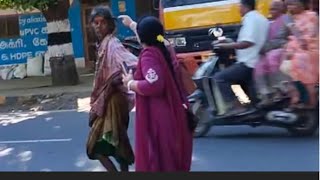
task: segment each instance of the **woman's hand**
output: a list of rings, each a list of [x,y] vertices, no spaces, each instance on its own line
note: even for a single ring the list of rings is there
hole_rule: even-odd
[[[132,80],[134,80],[133,77],[132,71],[131,69],[127,75],[122,74],[124,75],[122,75],[122,79],[123,85],[127,88],[128,88],[127,85],[128,87],[128,82]]]
[[[130,26],[133,21],[134,20],[130,19],[132,18],[127,15],[121,15],[117,17],[120,19],[122,19],[122,22],[125,26],[130,27]]]

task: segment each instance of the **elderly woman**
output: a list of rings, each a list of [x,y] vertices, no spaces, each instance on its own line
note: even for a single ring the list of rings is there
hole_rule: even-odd
[[[274,86],[278,86],[278,82],[280,81],[282,76],[279,72],[283,52],[284,52],[283,46],[287,43],[287,39],[289,34],[287,29],[286,24],[290,22],[291,18],[286,14],[285,15],[286,10],[285,3],[281,0],[274,0],[271,5],[270,8],[271,19],[269,29],[269,33],[267,41],[263,47],[260,52],[262,55],[260,61],[256,64],[254,74],[257,89],[263,100],[258,105],[263,106],[272,105],[272,99],[275,95]]]
[[[292,96],[292,107],[310,108],[314,108],[316,106],[317,102],[315,86],[319,81],[319,48],[318,27],[319,27],[317,14],[311,10],[307,10],[309,4],[308,0],[286,0],[287,6],[289,12],[293,18],[293,22],[288,26],[292,35],[290,37],[285,49],[285,60],[281,66],[282,71],[289,75],[293,82],[291,87],[294,87],[291,92]]]
[[[98,47],[98,58],[96,66],[96,70],[93,91],[91,97],[90,125],[91,129],[89,135],[87,143],[87,153],[89,158],[93,160],[99,160],[108,171],[117,171],[117,169],[109,157],[114,157],[119,164],[122,171],[128,171],[128,166],[134,163],[134,157],[127,133],[127,130],[129,122],[129,113],[133,106],[133,94],[128,93],[127,89],[122,85],[121,76],[123,72],[121,66],[123,62],[126,62],[128,66],[135,66],[137,62],[137,58],[123,47],[120,41],[115,37],[116,24],[109,8],[100,6],[93,9],[90,19],[91,24],[95,31],[100,43]]]

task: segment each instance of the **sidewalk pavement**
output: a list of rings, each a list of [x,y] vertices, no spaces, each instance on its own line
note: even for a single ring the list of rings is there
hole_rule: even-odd
[[[4,81],[6,80],[0,80],[0,105],[12,104],[12,102],[22,101],[25,101],[35,96],[42,95],[48,95],[71,94],[80,94],[78,93],[86,94],[92,92],[94,74],[85,70],[81,70],[77,72],[79,72],[80,84],[73,86],[51,86],[51,77],[30,77],[20,80],[19,79]],[[234,92],[235,92],[242,102],[248,102],[248,98],[239,86],[232,86]],[[78,99],[77,106],[88,108],[89,98],[83,97]]]
[[[52,82],[51,81],[51,76],[41,77],[28,77],[24,79],[2,80],[0,80],[0,105],[5,103],[7,98],[11,98],[28,97],[38,95],[48,95],[68,93],[78,93],[91,92],[93,84],[94,74],[87,71],[81,70],[83,71],[79,71],[79,77],[80,81],[78,85],[72,86],[51,86]]]

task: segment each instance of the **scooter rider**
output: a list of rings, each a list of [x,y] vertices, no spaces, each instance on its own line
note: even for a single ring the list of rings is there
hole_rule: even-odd
[[[240,7],[240,11],[242,18],[242,25],[238,37],[237,42],[227,42],[223,41],[215,42],[215,48],[224,49],[236,49],[237,63],[234,64],[219,72],[214,75],[214,79],[221,92],[223,98],[226,103],[226,111],[224,116],[230,116],[241,113],[246,112],[247,109],[243,106],[240,103],[235,96],[231,88],[231,84],[249,84],[252,80],[253,69],[257,62],[260,58],[259,52],[265,42],[267,38],[267,34],[269,26],[268,20],[265,17],[255,10],[256,2],[255,0],[241,0]]]

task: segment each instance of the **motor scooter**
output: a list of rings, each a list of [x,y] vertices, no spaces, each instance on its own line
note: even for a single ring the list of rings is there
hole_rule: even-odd
[[[142,50],[142,47],[139,42],[135,36],[129,36],[131,37],[127,37],[121,41],[124,47],[130,51],[130,52],[136,56],[140,56],[139,55]]]
[[[212,126],[228,126],[247,125],[252,127],[265,126],[270,126],[284,128],[288,130],[293,136],[310,136],[314,134],[318,128],[319,122],[319,103],[315,109],[303,110],[295,110],[288,108],[290,103],[290,98],[284,92],[280,92],[284,96],[277,101],[273,102],[272,106],[264,107],[260,107],[256,106],[258,99],[255,92],[252,93],[252,86],[244,88],[250,101],[243,105],[248,107],[248,111],[243,113],[229,116],[225,116],[223,115],[226,110],[226,105],[221,95],[220,89],[216,86],[213,78],[214,74],[220,71],[236,61],[235,51],[216,49],[213,44],[213,53],[209,58],[202,63],[195,73],[192,78],[197,87],[197,89],[188,98],[192,112],[199,121],[195,130],[194,135],[195,138],[203,137],[208,133]],[[209,33],[214,35],[217,38],[224,38],[222,29],[217,27],[209,30]],[[310,97],[319,99],[317,94],[317,97]],[[316,87],[318,91],[318,86]]]

